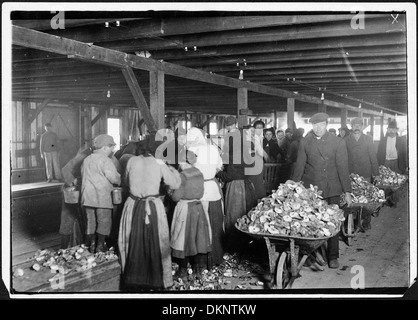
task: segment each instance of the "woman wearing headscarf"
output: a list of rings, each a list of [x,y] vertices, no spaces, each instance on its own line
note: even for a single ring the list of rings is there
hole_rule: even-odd
[[[215,145],[208,144],[203,131],[196,128],[191,128],[187,134],[187,149],[195,155],[195,161],[193,166],[202,172],[204,180],[204,194],[201,200],[205,211],[208,214],[212,233],[212,251],[208,253],[208,269],[215,265],[219,265],[223,260],[223,246],[222,242],[224,237],[224,208],[222,191],[218,181],[215,177],[216,173],[222,169],[223,163],[219,153],[219,149]]]
[[[141,154],[130,158],[127,163],[124,178],[129,189],[129,196],[125,203],[121,219],[118,243],[122,268],[123,282],[127,290],[146,289],[162,289],[173,286],[171,253],[169,235],[169,229],[165,209],[159,194],[161,180],[172,189],[179,188],[181,181],[179,173],[173,168],[168,166],[161,160],[153,158],[157,145],[154,136],[148,136],[147,142],[142,147]]]
[[[180,259],[178,276],[184,278],[186,274],[187,263],[190,262],[196,275],[200,276],[201,271],[210,268],[213,264],[212,246],[213,234],[215,234],[216,264],[222,263],[222,246],[223,214],[220,189],[218,184],[213,179],[217,170],[221,168],[222,164],[219,154],[214,146],[208,145],[201,130],[196,128],[192,128],[187,132],[186,141],[188,163],[180,165],[183,170],[181,173],[182,181],[180,188],[173,193],[173,200],[178,201],[174,213],[171,228],[171,244],[173,257]]]

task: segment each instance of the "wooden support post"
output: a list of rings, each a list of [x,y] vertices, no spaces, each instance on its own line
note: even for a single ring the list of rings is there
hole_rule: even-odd
[[[215,115],[214,114],[212,115],[207,115],[207,117],[206,121],[202,124],[202,128],[206,126],[208,126],[208,131],[209,129],[209,123],[214,119]]]
[[[246,88],[238,88],[237,91],[237,109],[238,123],[238,127],[241,128],[246,125],[248,125],[248,116],[246,112],[240,110],[244,110],[248,109],[248,89]],[[245,114],[241,114],[242,111]]]
[[[382,140],[384,136],[384,128],[383,130],[384,122],[384,114],[383,112],[381,116],[380,131],[380,140]]]
[[[276,131],[278,129],[277,116],[277,110],[275,107],[274,112],[274,116],[273,114],[274,120],[273,127],[274,127]]]
[[[323,101],[319,104],[318,105],[318,112],[326,113],[327,111],[327,107],[324,103],[324,101]]]
[[[112,107],[110,106],[105,108],[100,109],[99,113],[96,116],[92,121],[91,119],[91,126],[94,126],[97,121],[104,115],[108,112],[107,111]]]
[[[347,109],[341,109],[341,127],[346,127],[347,125]]]
[[[50,99],[45,99],[38,107],[37,105],[37,109],[30,113],[27,118],[25,122],[26,124],[26,128],[30,127],[31,123],[35,120],[42,110],[45,109],[52,100]]]
[[[288,98],[287,101],[287,128],[291,128],[293,129],[294,118],[295,104],[295,99],[293,98]]]
[[[152,117],[155,120],[157,129],[161,129],[165,128],[165,81],[164,72],[160,71],[150,71],[150,109]]]
[[[145,123],[147,126],[149,133],[153,133],[157,132],[157,128],[148,106],[135,75],[131,67],[125,67],[121,69],[136,103],[137,106],[141,114],[142,118],[144,118]]]
[[[374,136],[374,115],[371,115],[370,118],[370,131],[373,138]]]

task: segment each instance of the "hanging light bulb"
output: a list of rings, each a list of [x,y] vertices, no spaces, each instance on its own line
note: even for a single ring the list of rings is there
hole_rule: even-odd
[[[197,51],[197,46],[195,46],[193,47],[194,51]]]
[[[321,93],[321,99],[323,102],[324,98],[324,93]]]
[[[110,95],[110,90],[108,90],[107,93],[107,98],[110,98],[111,94]]]
[[[188,46],[184,47],[184,49],[187,53],[188,50],[188,47],[186,47]]]
[[[116,26],[120,27],[118,26],[120,26],[120,21],[116,21]]]
[[[239,76],[239,80],[243,80],[243,70],[240,70]]]
[[[108,28],[109,26],[109,22],[105,22],[105,27]]]
[[[359,108],[362,108],[362,106],[360,102],[359,104]]]

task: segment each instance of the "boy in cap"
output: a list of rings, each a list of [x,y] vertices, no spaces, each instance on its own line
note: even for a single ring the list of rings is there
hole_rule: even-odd
[[[52,126],[50,123],[46,123],[44,127],[46,132],[41,135],[40,142],[40,150],[41,158],[44,159],[46,168],[47,179],[48,183],[53,181],[55,176],[56,180],[61,181],[61,171],[59,157],[58,153],[59,149],[59,139],[57,134],[52,130]]]
[[[379,165],[383,165],[398,173],[403,174],[407,172],[408,162],[406,140],[398,135],[398,129],[396,120],[389,119],[389,121],[386,135],[379,142],[377,154],[377,158]]]
[[[331,135],[337,136],[336,131],[334,128],[331,128],[328,130]]]
[[[309,188],[311,184],[318,187],[322,192],[323,198],[330,204],[340,204],[340,195],[344,192],[347,205],[351,206],[351,183],[348,168],[348,160],[346,144],[344,140],[338,137],[330,135],[327,130],[328,120],[328,114],[324,113],[316,113],[310,120],[313,127],[312,134],[308,134],[300,143],[297,158],[291,178],[291,180],[303,182],[305,187]],[[338,234],[328,240],[327,254],[328,256],[328,263],[330,268],[338,268],[339,246]]]
[[[81,203],[85,208],[87,219],[86,235],[88,244],[92,253],[96,251],[103,252],[107,251],[105,243],[105,237],[110,235],[112,222],[112,212],[113,206],[111,193],[114,185],[120,186],[121,182],[121,177],[115,165],[110,158],[112,154],[115,144],[113,138],[105,133],[96,137],[93,142],[93,153],[84,159],[81,171],[82,176],[81,199]],[[96,245],[96,234],[97,236],[97,248]]]

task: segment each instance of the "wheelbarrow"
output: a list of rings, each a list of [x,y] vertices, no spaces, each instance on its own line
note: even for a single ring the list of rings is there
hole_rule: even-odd
[[[318,238],[307,238],[294,236],[278,235],[263,233],[258,233],[256,234],[241,230],[236,223],[235,227],[240,231],[256,239],[264,239],[267,247],[269,259],[269,264],[271,276],[272,287],[276,289],[282,289],[291,288],[295,279],[301,276],[300,271],[304,265],[308,257],[310,257],[319,262],[317,257],[312,254],[318,249],[322,249],[322,256],[326,257],[324,245],[328,239],[333,236]]]
[[[353,239],[357,234],[359,232],[365,232],[364,224],[363,223],[365,220],[364,210],[368,210],[374,217],[378,216],[379,211],[384,204],[381,202],[370,202],[368,203],[352,203],[350,207],[348,207],[345,205],[341,208],[345,211],[346,218],[345,222],[341,224],[341,231],[342,235],[345,239],[348,246],[352,246]]]

